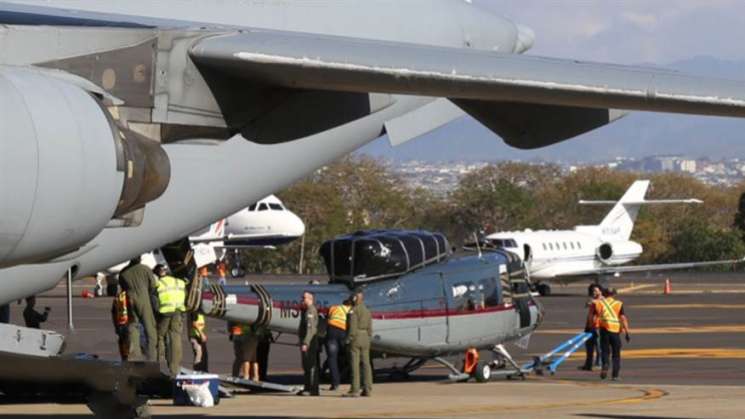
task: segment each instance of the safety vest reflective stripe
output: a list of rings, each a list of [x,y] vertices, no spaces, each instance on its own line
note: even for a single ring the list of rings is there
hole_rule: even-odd
[[[599,302],[601,311],[600,322],[600,327],[611,332],[616,333],[620,332],[620,322],[619,317],[622,305],[622,302],[611,299],[601,299]]]
[[[165,276],[158,279],[157,289],[159,301],[159,311],[161,314],[165,314],[185,311],[186,286],[185,281],[171,276]]]
[[[192,322],[191,335],[193,337],[200,338],[204,336],[205,322],[205,318],[203,314],[198,313],[193,323]]]
[[[128,318],[127,297],[126,292],[121,291],[115,298],[116,316],[116,324],[120,326],[128,324]]]
[[[334,305],[329,310],[328,325],[343,330],[347,330],[347,316],[349,312],[351,307],[343,305]]]

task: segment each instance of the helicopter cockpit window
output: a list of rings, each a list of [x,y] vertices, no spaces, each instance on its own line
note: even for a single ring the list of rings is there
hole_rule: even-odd
[[[269,206],[272,210],[279,211],[283,210],[282,206],[276,203],[270,203]]]
[[[265,211],[269,209],[267,205],[268,204],[262,203],[258,206],[258,211]]]

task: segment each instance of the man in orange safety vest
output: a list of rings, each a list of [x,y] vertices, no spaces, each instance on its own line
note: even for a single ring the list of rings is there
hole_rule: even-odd
[[[607,289],[603,291],[603,298],[596,300],[590,308],[588,319],[588,324],[598,324],[599,326],[602,366],[600,377],[606,380],[611,356],[613,365],[612,372],[612,380],[617,381],[619,377],[621,358],[621,349],[622,345],[620,337],[621,333],[625,333],[626,342],[630,342],[629,326],[628,319],[624,312],[623,302],[615,299],[616,293],[616,289]]]

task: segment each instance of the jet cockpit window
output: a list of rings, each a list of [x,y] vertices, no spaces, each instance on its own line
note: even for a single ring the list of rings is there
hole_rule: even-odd
[[[269,209],[266,203],[261,203],[258,208],[259,211],[265,211]]]
[[[272,210],[278,211],[282,211],[283,210],[282,206],[276,203],[270,203],[269,206]]]
[[[490,241],[495,247],[500,248],[516,248],[517,246],[516,241],[513,239],[494,239]]]
[[[255,211],[257,207],[257,203],[253,203],[255,204],[251,204],[248,208],[249,211]]]

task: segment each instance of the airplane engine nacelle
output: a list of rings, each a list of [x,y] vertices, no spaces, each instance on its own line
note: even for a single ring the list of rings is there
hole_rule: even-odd
[[[614,264],[625,263],[639,256],[643,250],[642,246],[638,243],[631,241],[620,241],[616,242],[608,242],[604,243],[597,248],[596,253],[597,258],[604,264]]]
[[[118,128],[98,99],[72,83],[26,69],[0,66],[0,268],[50,259],[79,249],[108,225],[122,225],[111,221],[132,213],[163,193],[170,179],[170,164],[167,156],[158,143]]]

